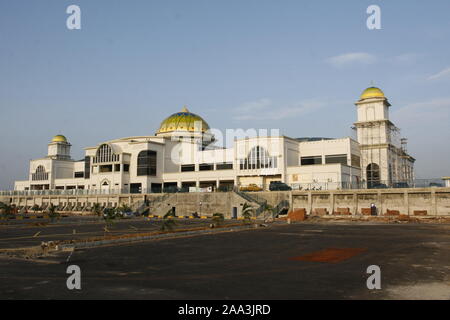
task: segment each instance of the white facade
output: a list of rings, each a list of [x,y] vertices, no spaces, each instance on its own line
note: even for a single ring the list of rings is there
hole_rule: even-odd
[[[360,100],[355,103],[357,110],[357,121],[355,125],[357,132],[357,139],[360,145],[362,175],[369,184],[378,185],[410,184],[414,179],[414,165],[415,159],[408,154],[406,148],[406,139],[400,138],[400,129],[395,126],[389,119],[389,109],[391,106],[384,94],[377,88],[369,88],[365,91],[373,90],[367,94],[363,93]]]
[[[49,145],[47,157],[30,161],[29,180],[15,182],[15,190],[100,190],[105,192],[142,193],[159,192],[168,187],[188,188],[197,187],[249,187],[267,189],[272,181],[278,181],[299,189],[307,186],[332,189],[344,188],[351,185],[358,185],[368,180],[372,183],[410,181],[413,177],[413,159],[393,138],[397,129],[389,120],[389,104],[384,97],[361,98],[357,103],[357,120],[355,124],[358,136],[358,142],[350,138],[332,139],[296,139],[283,136],[236,139],[230,148],[217,148],[205,120],[185,109],[165,119],[156,135],[124,138],[105,142],[85,149],[85,160],[75,161],[70,158],[70,145],[64,136],[56,136]],[[376,164],[379,172],[373,170]]]

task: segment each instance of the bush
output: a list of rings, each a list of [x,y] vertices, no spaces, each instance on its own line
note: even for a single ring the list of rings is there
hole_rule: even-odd
[[[117,212],[115,209],[111,208],[105,208],[103,212],[103,217],[106,223],[113,223],[113,222],[117,217]]]
[[[212,219],[215,225],[219,226],[219,225],[223,224],[224,220],[224,215],[221,213],[214,213]]]

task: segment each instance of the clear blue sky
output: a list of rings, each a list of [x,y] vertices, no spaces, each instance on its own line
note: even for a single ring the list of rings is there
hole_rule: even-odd
[[[73,145],[73,157],[82,159],[84,147],[93,146],[104,140],[129,136],[153,134],[163,118],[187,105],[191,111],[203,116],[214,128],[280,128],[283,134],[293,137],[310,136],[342,137],[350,135],[350,128],[356,117],[354,102],[372,80],[383,90],[390,100],[392,118],[409,140],[409,152],[417,158],[416,173],[419,178],[450,176],[450,18],[450,1],[424,1],[348,0],[344,1],[186,0],[168,1],[66,0],[0,0],[0,106],[2,122],[0,126],[0,189],[11,187],[13,180],[27,178],[28,160],[46,155],[47,144],[53,135],[61,133],[67,136]],[[382,11],[382,30],[369,31],[366,26],[366,8],[371,4],[378,4]],[[82,14],[82,29],[71,31],[66,28],[66,8],[72,4],[80,5]]]

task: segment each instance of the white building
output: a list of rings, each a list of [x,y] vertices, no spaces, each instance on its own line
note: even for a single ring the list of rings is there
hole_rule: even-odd
[[[119,192],[143,193],[160,192],[164,189],[177,187],[186,189],[232,187],[236,186],[251,189],[268,189],[271,182],[276,181],[288,184],[294,188],[326,188],[331,189],[364,186],[374,187],[381,184],[410,183],[414,177],[413,170],[414,159],[409,155],[396,137],[399,131],[389,119],[389,102],[380,89],[372,87],[365,90],[357,104],[357,142],[349,137],[338,139],[304,138],[291,138],[283,136],[258,137],[235,139],[232,148],[222,148],[215,146],[215,138],[205,120],[185,108],[164,120],[154,136],[130,137],[108,141],[85,149],[85,159],[81,161],[71,160],[70,151],[71,145],[63,135],[55,136],[48,146],[48,156],[30,161],[29,180],[15,182],[15,190],[66,190],[77,189],[101,191],[106,193]]]
[[[387,185],[409,183],[414,179],[414,165],[415,159],[408,154],[406,148],[406,139],[400,138],[400,130],[389,119],[389,109],[391,106],[384,94],[380,89],[372,87],[365,90],[356,104],[357,110],[357,122],[355,123],[361,156],[362,177],[364,177],[369,185],[376,185],[382,183]]]

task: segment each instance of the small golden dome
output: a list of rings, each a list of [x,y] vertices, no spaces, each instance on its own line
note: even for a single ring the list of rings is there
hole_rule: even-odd
[[[52,141],[53,143],[58,142],[67,142],[67,138],[63,135],[55,135],[57,136],[53,137]]]
[[[382,90],[376,87],[370,87],[366,89],[365,89],[361,95],[360,97],[361,101],[362,99],[375,98],[385,98],[385,96]]]
[[[198,131],[205,132],[210,129],[206,121],[199,116],[190,112],[186,107],[184,107],[180,112],[173,114],[167,118],[161,123],[160,127],[157,132],[157,134],[179,131],[195,132]],[[200,125],[200,127],[196,129],[196,125]]]

